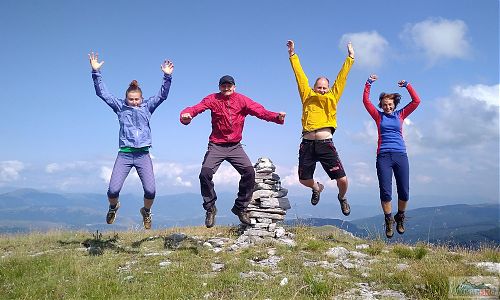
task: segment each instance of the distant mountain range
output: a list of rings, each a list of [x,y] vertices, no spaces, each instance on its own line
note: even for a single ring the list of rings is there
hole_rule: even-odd
[[[66,229],[111,230],[121,230],[142,227],[139,211],[143,204],[141,196],[130,194],[120,194],[121,205],[114,225],[105,224],[105,216],[108,209],[108,203],[105,193],[100,194],[92,193],[54,193],[24,188],[22,189],[8,189],[4,192],[0,192],[0,233],[5,232],[11,233],[35,231],[44,231],[56,228]],[[157,196],[153,206],[153,227],[158,228],[178,226],[204,225],[205,212],[202,207],[202,199],[199,193],[185,193],[173,195]],[[325,217],[341,217],[338,202],[334,202],[324,196],[320,207],[311,205],[308,198],[300,197],[289,197],[292,208],[288,212],[287,218]],[[238,224],[238,218],[230,212],[236,195],[229,193],[218,193],[216,224],[223,225]],[[364,217],[373,216],[374,207],[353,204],[353,208],[358,212],[357,217]]]
[[[435,207],[420,208],[407,211],[405,224],[406,232],[402,235],[396,233],[390,242],[416,243],[421,242],[453,246],[479,247],[483,244],[500,246],[500,204],[481,204],[475,205],[457,204]],[[381,214],[373,217],[358,219],[349,222],[336,219],[310,218],[288,221],[288,224],[304,224],[314,226],[334,225],[362,238],[378,238],[385,239],[384,222],[384,216]]]
[[[105,224],[105,216],[108,206],[105,194],[83,193],[52,193],[29,189],[15,189],[0,194],[0,233],[24,233],[32,231],[45,231],[55,229],[117,231],[142,227],[139,210],[142,205],[142,197],[130,194],[124,194],[120,196],[121,207],[114,225]],[[418,208],[407,211],[406,231],[404,235],[396,234],[391,241],[413,243],[420,241],[433,243],[457,245],[468,245],[482,243],[493,243],[500,246],[500,225],[499,216],[500,208],[498,204],[476,204],[472,205],[460,204]],[[311,206],[308,199],[301,197],[289,197],[292,208],[287,213],[287,224],[304,224],[312,226],[333,225],[364,238],[385,238],[382,214],[377,202],[372,205],[364,205],[350,204],[353,211],[349,219],[342,216],[337,202],[322,198],[322,202],[317,206]],[[153,209],[153,228],[158,228],[203,225],[205,213],[201,205],[202,201],[200,194],[187,193],[156,197]],[[229,193],[219,193],[217,202],[218,212],[215,224],[222,225],[239,224],[238,219],[230,212],[235,196]],[[358,219],[351,219],[356,215]]]

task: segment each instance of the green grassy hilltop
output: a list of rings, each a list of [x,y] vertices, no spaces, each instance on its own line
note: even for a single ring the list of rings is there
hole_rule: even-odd
[[[384,240],[362,240],[331,226],[316,227],[296,226],[287,228],[294,236],[295,245],[288,245],[271,239],[255,244],[234,248],[238,235],[235,227],[217,227],[210,229],[199,227],[171,228],[166,230],[114,232],[81,232],[60,231],[0,236],[0,299],[7,299],[361,299],[368,294],[377,299],[447,299],[451,277],[499,276],[498,271],[482,268],[478,263],[489,263],[496,267],[500,261],[499,249],[482,247],[478,250],[459,249],[451,251],[447,248],[419,244],[413,247],[402,244],[386,244]]]

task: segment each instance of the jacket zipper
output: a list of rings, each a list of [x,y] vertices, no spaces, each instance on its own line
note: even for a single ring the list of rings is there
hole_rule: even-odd
[[[234,128],[233,127],[232,117],[231,113],[230,104],[230,99],[231,99],[229,95],[227,102],[227,108],[229,116],[230,129]],[[230,137],[228,135],[227,140],[229,142]]]

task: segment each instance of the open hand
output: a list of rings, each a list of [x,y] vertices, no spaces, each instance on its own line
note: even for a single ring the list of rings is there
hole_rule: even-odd
[[[91,66],[94,71],[98,71],[101,67],[103,65],[104,61],[98,62],[98,53],[96,53],[92,52],[88,54]]]
[[[348,42],[347,47],[348,51],[348,55],[353,59],[354,59],[354,50],[351,42]]]
[[[286,44],[288,48],[289,57],[290,56],[291,56],[295,54],[294,49],[294,41],[292,40],[288,40]]]
[[[165,74],[170,75],[173,73],[174,67],[174,63],[169,60],[165,60],[161,65],[161,69]]]

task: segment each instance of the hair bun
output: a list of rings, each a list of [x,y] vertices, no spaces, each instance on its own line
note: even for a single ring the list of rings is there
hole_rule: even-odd
[[[138,80],[132,80],[132,81],[129,86],[132,87],[139,87],[139,85],[137,81]]]

